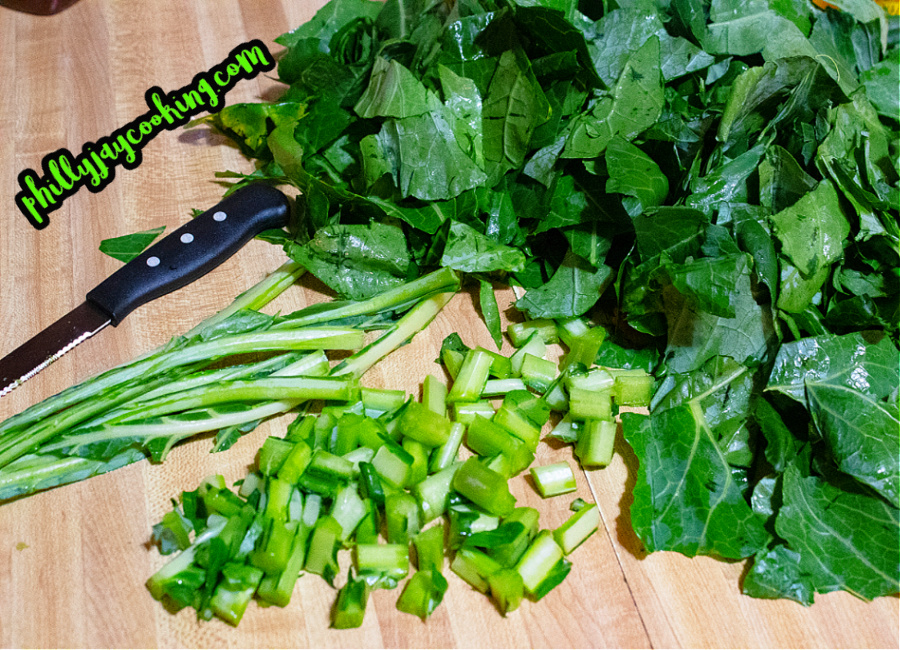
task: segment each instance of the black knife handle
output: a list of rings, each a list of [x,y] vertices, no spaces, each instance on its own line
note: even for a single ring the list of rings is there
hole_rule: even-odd
[[[287,224],[290,207],[286,197],[279,190],[263,184],[253,184],[238,190],[210,209],[195,218],[140,254],[88,293],[86,299],[111,315],[111,324],[116,325],[133,310],[145,303],[181,287],[199,278],[230,257],[252,238],[266,229],[283,227]]]

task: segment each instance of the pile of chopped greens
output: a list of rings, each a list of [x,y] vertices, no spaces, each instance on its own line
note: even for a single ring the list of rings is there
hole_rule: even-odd
[[[234,140],[258,166],[250,175],[223,172],[236,186],[256,180],[296,186],[296,221],[288,231],[269,232],[266,237],[345,299],[363,300],[441,266],[456,269],[477,283],[484,321],[498,344],[502,337],[494,283],[517,286],[517,307],[528,319],[587,317],[610,333],[597,354],[597,365],[647,367],[657,379],[649,415],[623,414],[624,435],[639,460],[630,517],[646,549],[753,559],[741,588],[749,595],[811,603],[815,594],[843,589],[867,600],[900,590],[898,442],[898,299],[900,295],[898,21],[870,0],[833,0],[825,11],[802,0],[655,0],[579,2],[563,0],[331,0],[311,21],[280,37],[279,79],[288,85],[278,101],[231,105],[205,121]]]

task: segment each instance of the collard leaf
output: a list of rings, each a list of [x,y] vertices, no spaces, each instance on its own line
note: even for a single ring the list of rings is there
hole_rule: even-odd
[[[120,237],[107,239],[102,241],[99,247],[100,252],[126,263],[138,256],[143,251],[164,231],[165,227],[162,226],[157,228]]]
[[[897,510],[878,498],[857,492],[847,492],[814,476],[804,477],[793,465],[784,472],[782,495],[783,504],[776,519],[776,532],[793,548],[800,552],[799,569],[808,576],[818,594],[842,589],[866,600],[900,591],[900,523]]]
[[[634,198],[622,200],[629,214],[633,217],[649,209],[657,207],[663,203],[668,193],[669,187],[668,180],[654,160],[637,147],[617,135],[608,143],[605,158],[609,175],[606,186],[607,193],[620,193]]]
[[[607,87],[613,86],[619,78],[629,58],[652,36],[663,29],[663,24],[658,14],[647,7],[632,6],[620,8],[606,13],[596,24],[591,26],[587,34],[591,56],[597,73]]]
[[[683,262],[688,256],[696,254],[705,235],[708,219],[701,211],[683,207],[663,207],[653,214],[637,216],[634,220],[638,250],[642,260],[648,261],[664,253],[671,260],[677,263]]]
[[[668,345],[666,351],[667,366],[674,372],[689,372],[701,366],[709,359],[717,355],[728,356],[742,364],[754,365],[765,359],[769,353],[769,343],[774,334],[768,309],[757,303],[752,292],[748,264],[744,256],[739,256],[736,271],[736,282],[732,290],[730,304],[736,316],[731,318],[715,315],[701,310],[694,299],[686,297],[672,287],[663,291],[663,298],[668,326]]]
[[[523,165],[534,130],[549,118],[549,104],[531,69],[529,59],[521,49],[506,50],[500,58],[483,103],[485,168],[488,184],[492,186],[510,169],[518,169]]]
[[[573,254],[569,253],[549,281],[542,286],[528,291],[525,296],[516,302],[516,307],[525,312],[532,318],[561,318],[581,316],[594,305],[613,278],[612,269],[604,264],[595,269]]]
[[[408,69],[395,59],[388,60],[379,56],[375,61],[366,90],[354,107],[354,111],[362,118],[385,117],[401,118],[418,116],[429,110],[426,87]]]
[[[659,39],[653,35],[628,60],[611,96],[600,99],[589,112],[583,113],[577,117],[562,154],[563,158],[593,158],[602,153],[615,135],[619,135],[626,140],[630,141],[652,126],[660,116],[664,103],[664,95],[660,63],[660,50]]]
[[[826,180],[819,183],[815,190],[805,195],[790,207],[772,216],[773,231],[781,243],[782,251],[805,276],[812,276],[841,257],[845,240],[850,230],[850,225],[842,212],[834,185],[830,181]]]
[[[830,446],[833,457],[842,471],[867,484],[885,497],[896,507],[900,507],[900,460],[896,451],[900,448],[900,419],[896,403],[879,400],[844,386],[813,382],[807,385],[807,401],[816,426]]]
[[[748,467],[752,462],[753,455],[749,445],[750,433],[747,423],[754,377],[748,369],[727,357],[714,357],[697,370],[689,373],[681,374],[673,373],[666,376],[657,386],[650,406],[651,412],[656,413],[689,402],[695,403],[728,464],[733,467]]]
[[[883,61],[862,73],[860,79],[866,90],[867,96],[880,115],[893,119],[900,115],[900,95],[897,91],[897,81],[900,76],[900,50],[894,48]]]
[[[441,265],[465,272],[484,272],[501,271],[514,272],[524,268],[525,256],[517,249],[500,244],[463,223],[455,221],[450,224],[449,234],[441,260]]]
[[[746,271],[748,261],[741,255],[729,255],[725,256],[700,258],[678,265],[673,264],[666,267],[673,285],[680,292],[696,301],[698,309],[713,315],[725,318],[736,318],[736,312],[731,303],[731,296],[740,275]]]
[[[770,599],[788,598],[806,606],[813,604],[815,591],[811,578],[801,567],[801,554],[784,545],[780,544],[759,553],[754,557],[752,566],[744,578],[741,592],[752,597]]]
[[[760,144],[742,154],[715,167],[704,176],[695,175],[691,180],[691,193],[685,205],[710,215],[725,202],[746,202],[748,197],[747,181],[756,170],[766,150],[764,145]]]
[[[841,336],[826,335],[801,339],[781,346],[765,390],[784,394],[806,406],[839,468],[846,473],[869,485],[896,505],[900,499],[900,459],[896,454],[900,441],[900,427],[896,404],[887,398],[898,384],[900,354],[887,337],[877,343],[867,342],[860,332]]]
[[[369,0],[332,0],[320,9],[313,18],[291,31],[276,38],[276,42],[288,48],[295,46],[302,39],[316,39],[326,45],[337,32],[348,23],[361,17],[366,17],[374,20],[382,10],[382,3]]]
[[[419,116],[388,120],[383,126],[382,141],[397,152],[398,163],[396,183],[403,197],[411,196],[426,201],[445,200],[453,198],[465,191],[481,185],[488,180],[487,176],[460,147],[453,129],[454,116],[433,93],[428,93],[428,112]]]
[[[633,413],[623,413],[622,418],[625,439],[632,447],[640,462],[631,509],[632,521],[635,530],[649,551],[667,550],[680,552],[688,556],[711,555],[736,559],[750,556],[764,548],[770,538],[760,520],[750,508],[697,402],[693,401],[646,416]]]
[[[286,253],[342,296],[354,300],[363,300],[392,287],[400,285],[406,280],[411,259],[404,234],[399,227],[375,222],[364,225],[337,225],[320,228],[307,244],[290,244]]]

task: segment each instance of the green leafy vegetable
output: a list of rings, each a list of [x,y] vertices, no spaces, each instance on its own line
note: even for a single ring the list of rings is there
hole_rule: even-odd
[[[136,257],[145,249],[164,231],[165,227],[164,226],[153,229],[102,241],[99,248],[100,251],[116,259],[126,263],[130,261]]]

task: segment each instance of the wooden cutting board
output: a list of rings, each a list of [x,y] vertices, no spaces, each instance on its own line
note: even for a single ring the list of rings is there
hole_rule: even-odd
[[[740,595],[739,582],[746,565],[664,553],[645,555],[629,524],[628,511],[637,462],[620,440],[615,461],[608,469],[578,476],[579,493],[542,501],[523,478],[511,482],[519,502],[539,508],[546,528],[563,522],[574,495],[599,503],[602,529],[573,555],[574,569],[564,583],[538,604],[528,603],[505,619],[484,598],[447,571],[451,583],[443,604],[427,623],[395,610],[396,591],[374,593],[362,629],[333,631],[327,625],[335,592],[316,576],[302,577],[289,608],[251,606],[237,630],[219,621],[198,622],[190,610],[171,615],[151,598],[143,583],[164,561],[149,544],[150,530],[182,490],[192,489],[207,475],[220,472],[231,482],[244,474],[264,436],[284,433],[285,417],[266,423],[226,452],[212,455],[210,440],[197,440],[175,450],[162,466],[142,462],[101,477],[0,506],[0,643],[5,647],[641,647],[898,647],[898,598],[888,596],[867,604],[843,593],[821,596],[811,609],[791,603],[754,600]],[[164,225],[170,230],[189,219],[190,209],[211,207],[222,195],[213,173],[220,170],[251,171],[250,162],[205,129],[164,131],[143,148],[143,163],[135,170],[118,169],[114,182],[96,195],[83,189],[65,201],[44,230],[34,230],[14,205],[17,174],[63,146],[78,153],[83,143],[108,135],[147,110],[143,93],[152,86],[173,91],[226,57],[237,44],[259,37],[275,52],[274,38],[311,18],[324,0],[267,1],[237,0],[81,0],[58,16],[38,17],[0,8],[0,353],[6,353],[81,302],[85,293],[120,266],[97,250],[100,240]],[[283,261],[280,249],[255,240],[219,269],[189,287],[140,308],[120,325],[85,343],[0,402],[0,420],[91,375],[150,350],[217,311]],[[425,374],[442,372],[434,362],[442,337],[457,330],[469,344],[490,344],[470,294],[458,295],[427,331],[365,376],[366,385],[400,387],[416,395]],[[330,298],[326,289],[310,278],[278,299],[270,308],[287,311]],[[280,85],[262,76],[239,83],[227,96],[228,103],[269,97]],[[541,446],[538,463],[571,460],[570,448]]]

